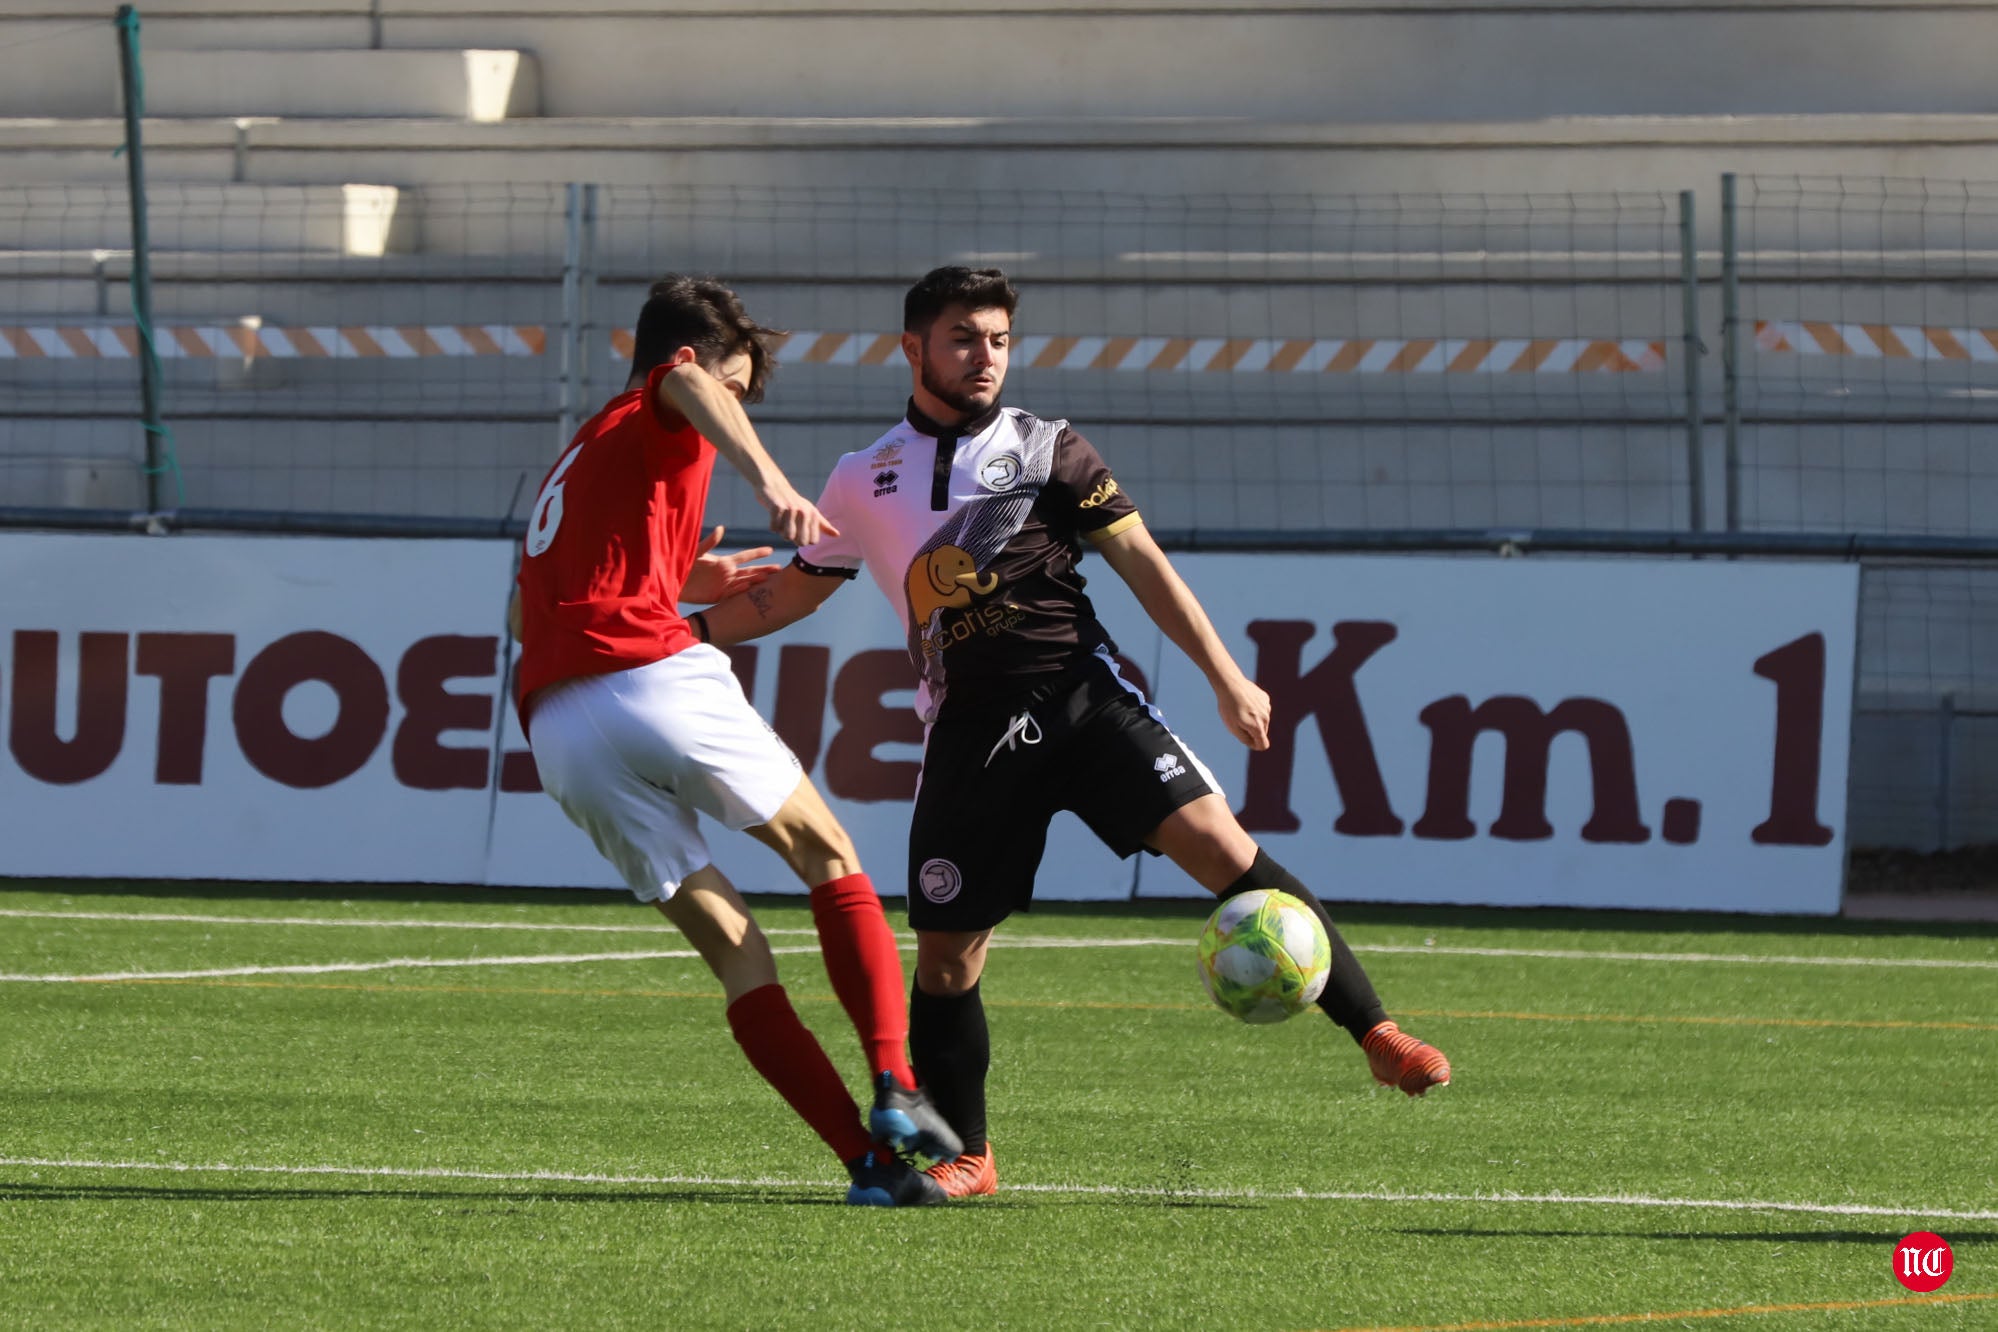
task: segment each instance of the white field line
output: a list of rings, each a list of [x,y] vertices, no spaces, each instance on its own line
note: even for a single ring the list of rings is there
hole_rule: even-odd
[[[1998,959],[1940,959],[1855,957],[1611,951],[1411,945],[1355,945],[1354,952],[1409,955],[1434,955],[1630,962],[1922,968],[1998,970]]]
[[[393,970],[577,964],[599,962],[697,958],[699,953],[691,949],[434,959],[430,958],[398,958],[375,961],[312,964],[248,965],[205,969],[64,974],[0,974],[0,982],[29,983],[74,983],[173,980],[279,975],[318,975]],[[787,954],[819,951],[812,946],[774,947],[772,953]]]
[[[568,954],[561,953],[459,958],[406,958],[312,964],[271,964],[185,970],[50,974],[0,974],[0,983],[75,983],[159,981],[271,975],[310,975],[395,970],[550,965],[697,958],[699,953],[685,948]],[[1024,935],[1003,945],[1015,948],[1096,948],[1152,946],[1168,942],[1182,947],[1184,943],[1149,939],[1101,940],[1042,939]],[[771,950],[774,955],[815,954],[821,950],[813,945],[775,945]],[[916,946],[911,938],[899,941],[901,951],[912,952]],[[812,934],[810,930],[769,931],[773,933]]]
[[[137,913],[0,909],[0,918],[226,925],[285,926],[349,929],[398,929],[547,932],[575,932],[656,936],[669,927],[659,923],[623,925],[609,924],[329,918],[325,917],[271,917],[167,913]],[[1014,946],[1077,947],[1182,946],[1186,940],[1154,938],[1102,939],[1075,939],[1020,936],[1010,941]],[[765,935],[815,937],[818,931],[809,927],[765,927]],[[1009,941],[1002,937],[994,942],[1003,945]]]
[[[1582,1195],[1558,1193],[1469,1193],[1171,1188],[1109,1185],[1008,1183],[1008,1191],[1072,1196],[1155,1197],[1215,1200],[1380,1202],[1385,1203],[1623,1207],[1740,1212],[1769,1212],[1843,1216],[1916,1217],[1962,1221],[1998,1221],[1998,1211],[1911,1206],[1712,1199],[1665,1198],[1631,1194]],[[546,1171],[513,1172],[468,1170],[437,1167],[291,1166],[83,1160],[55,1158],[0,1157],[3,1168],[115,1171],[194,1174],[236,1174],[658,1186],[695,1185],[734,1188],[832,1189],[842,1186],[834,1181],[723,1177],[700,1175],[641,1175]]]
[[[39,911],[0,908],[0,918],[157,923],[183,923],[225,925],[289,926],[366,929],[494,930],[551,932],[656,934],[663,926],[657,924],[627,925],[574,923],[566,924],[471,921],[360,919],[313,917],[268,917],[197,914],[100,912],[88,911]],[[807,929],[766,930],[766,934],[813,932]]]
[[[1437,945],[1361,945],[1354,952],[1414,956],[1428,955],[1620,962],[1998,970],[1998,960],[1852,957],[1514,948]],[[159,913],[133,913],[0,909],[0,918],[363,929],[492,930],[659,935],[660,925],[561,924],[428,920],[345,919],[312,917],[260,917]],[[999,934],[992,946],[1016,948],[1077,948],[1186,947],[1189,939],[1144,937],[1084,939]],[[814,937],[813,928],[766,928],[769,936]],[[680,953],[611,955],[583,960],[611,960],[616,957],[685,956]],[[0,975],[0,981],[44,978]]]

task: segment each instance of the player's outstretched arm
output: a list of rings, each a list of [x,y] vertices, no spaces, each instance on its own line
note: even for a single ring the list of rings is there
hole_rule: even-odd
[[[844,583],[840,578],[815,575],[790,564],[768,580],[724,600],[702,612],[712,644],[725,647],[772,633],[813,613]]]
[[[658,378],[661,406],[687,419],[750,484],[759,502],[770,512],[773,531],[800,547],[839,533],[811,502],[798,493],[765,450],[735,394],[693,362],[676,364]]]
[[[1261,750],[1269,747],[1270,702],[1267,693],[1246,676],[1227,649],[1198,601],[1141,522],[1097,543],[1099,552],[1131,589],[1149,616],[1204,674],[1214,690],[1220,715],[1230,731],[1251,749]]]

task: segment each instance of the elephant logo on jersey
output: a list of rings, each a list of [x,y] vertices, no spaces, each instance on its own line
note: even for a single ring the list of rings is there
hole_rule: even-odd
[[[907,588],[913,624],[926,626],[935,612],[943,608],[962,608],[970,605],[974,596],[985,596],[997,589],[997,575],[978,573],[973,557],[961,548],[953,545],[944,545],[918,555],[908,571]]]

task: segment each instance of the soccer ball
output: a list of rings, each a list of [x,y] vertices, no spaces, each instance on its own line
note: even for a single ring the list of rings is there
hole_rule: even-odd
[[[1226,900],[1211,914],[1198,944],[1199,973],[1209,996],[1223,1011],[1244,1022],[1262,1024],[1282,1021],[1311,1005],[1323,990],[1329,976],[1331,961],[1329,938],[1317,916],[1297,898],[1277,890],[1252,890]]]

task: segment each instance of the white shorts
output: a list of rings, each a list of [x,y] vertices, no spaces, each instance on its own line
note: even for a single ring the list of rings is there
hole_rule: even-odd
[[[541,692],[530,717],[530,743],[544,788],[614,866],[640,901],[668,900],[687,877],[713,860],[698,826],[697,810],[736,830],[768,822],[796,790],[803,775],[798,759],[748,703],[723,651],[702,643],[654,663],[622,671],[564,681]]]

